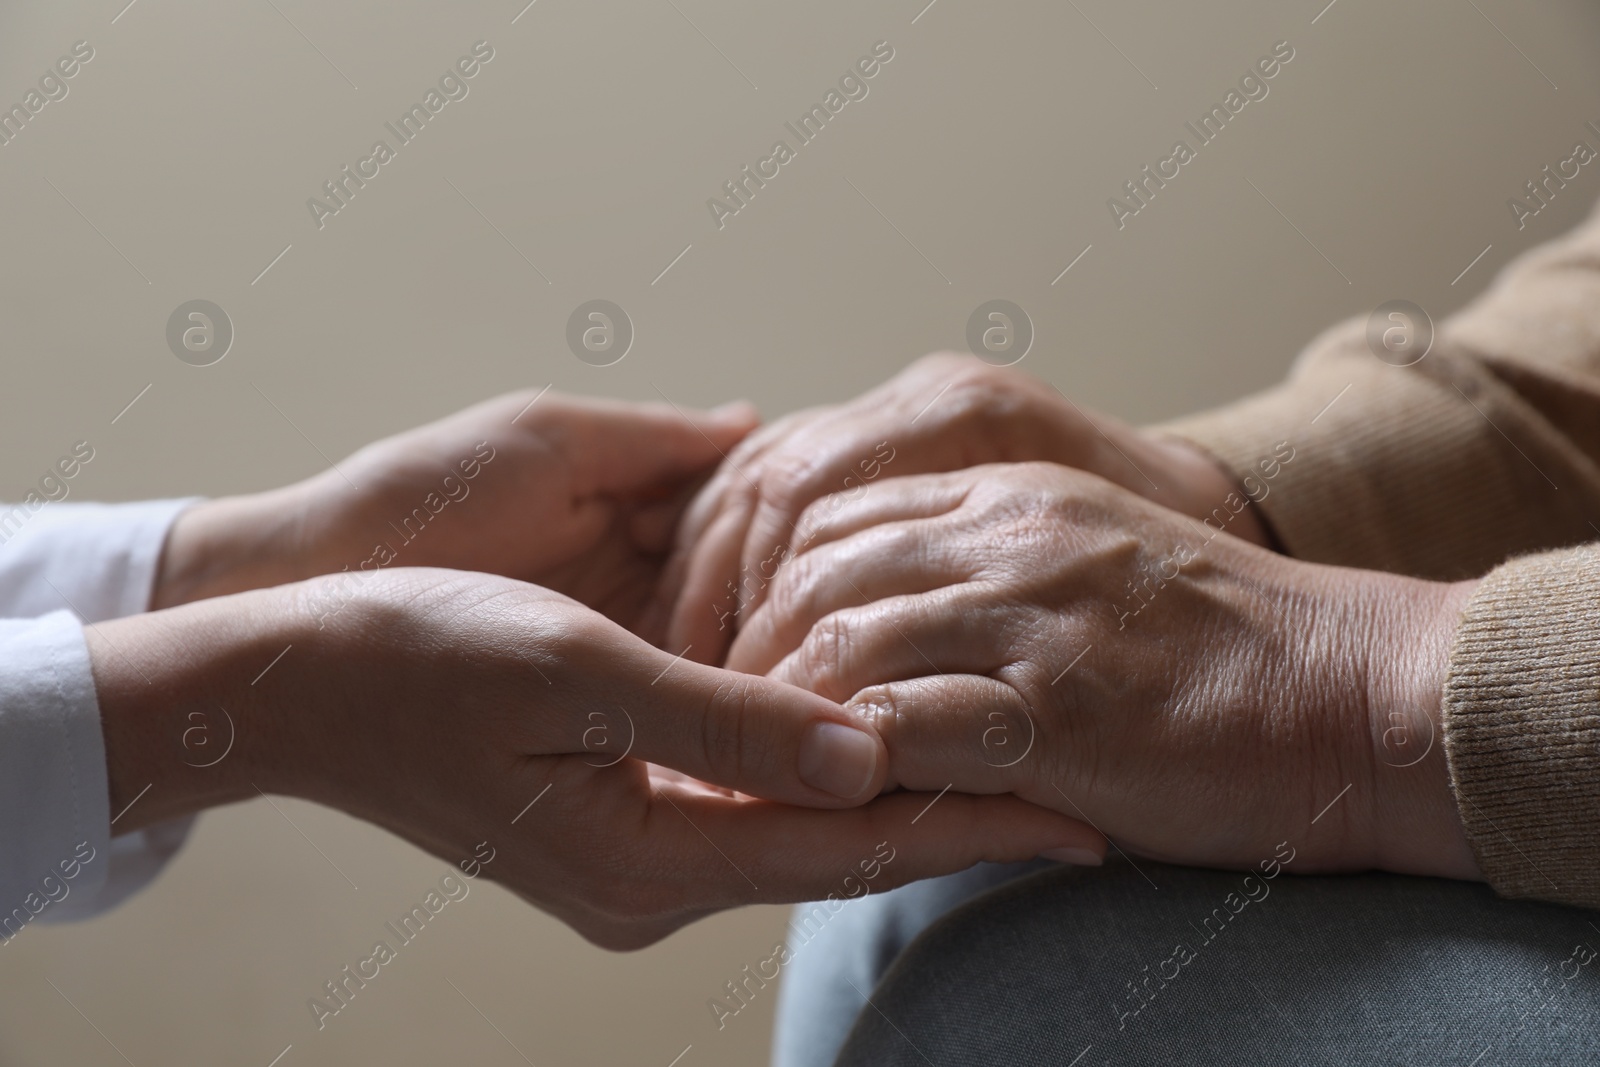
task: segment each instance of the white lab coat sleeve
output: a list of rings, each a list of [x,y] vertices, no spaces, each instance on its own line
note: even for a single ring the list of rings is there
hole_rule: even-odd
[[[0,944],[18,935],[29,923],[78,919],[110,908],[151,881],[183,843],[193,819],[177,820],[113,838],[103,734],[83,625],[146,611],[167,532],[176,517],[193,499],[122,504],[49,503],[34,511],[24,505],[0,506]]]

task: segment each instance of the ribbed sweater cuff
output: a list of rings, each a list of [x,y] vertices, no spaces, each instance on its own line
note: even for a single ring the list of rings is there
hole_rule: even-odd
[[[1361,322],[1348,322],[1327,332],[1309,347],[1289,381],[1235,404],[1153,428],[1197,444],[1242,480],[1252,473],[1260,483],[1259,461],[1284,440],[1296,450],[1258,506],[1288,555],[1311,561],[1452,581],[1481,574],[1514,553],[1587,539],[1589,530],[1545,476],[1562,477],[1567,472],[1537,433],[1521,431],[1522,443],[1513,445],[1495,426],[1526,426],[1530,423],[1518,399],[1470,360],[1456,358],[1443,337],[1420,365],[1404,368],[1383,364],[1367,350]]]
[[[1453,647],[1443,701],[1444,740],[1460,814],[1482,873],[1499,894],[1600,908],[1600,624],[1600,544],[1515,559],[1485,577],[1469,603]]]

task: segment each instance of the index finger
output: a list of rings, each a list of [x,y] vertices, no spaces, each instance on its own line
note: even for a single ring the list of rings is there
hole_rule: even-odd
[[[965,869],[979,862],[1016,862],[1063,849],[1077,853],[1083,863],[1105,856],[1107,840],[1086,823],[1008,795],[975,796],[954,791],[892,794],[855,809],[822,812],[743,797],[706,796],[662,788],[654,796],[644,830],[660,860],[656,888],[669,898],[661,903],[684,910],[717,909],[747,904],[813,901],[830,916],[850,898]]]

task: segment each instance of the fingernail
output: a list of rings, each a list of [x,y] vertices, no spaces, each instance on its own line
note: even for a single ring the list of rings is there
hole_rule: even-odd
[[[878,757],[878,746],[875,738],[864,732],[835,722],[818,722],[807,730],[801,741],[798,760],[798,772],[802,781],[812,787],[844,799],[855,799],[869,786],[875,774]]]
[[[748,421],[759,417],[757,410],[753,404],[746,400],[737,400],[722,404],[710,410],[710,416],[721,421],[738,422]]]
[[[1073,847],[1066,847],[1043,851],[1039,854],[1041,858],[1074,865],[1097,867],[1102,866],[1104,861],[1102,856],[1088,849]]]

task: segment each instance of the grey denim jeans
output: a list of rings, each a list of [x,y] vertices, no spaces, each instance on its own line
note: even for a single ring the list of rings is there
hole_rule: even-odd
[[[1509,1064],[1600,1063],[1600,913],[1500,899],[1482,885],[1377,874],[1341,877],[1276,876],[1177,868],[1139,861],[1089,871],[1050,864],[990,865],[853,901],[792,949],[780,996],[774,1067],[885,1065],[952,1067],[980,1064],[1138,1065],[1199,1064],[1404,1064],[1486,1067]]]

